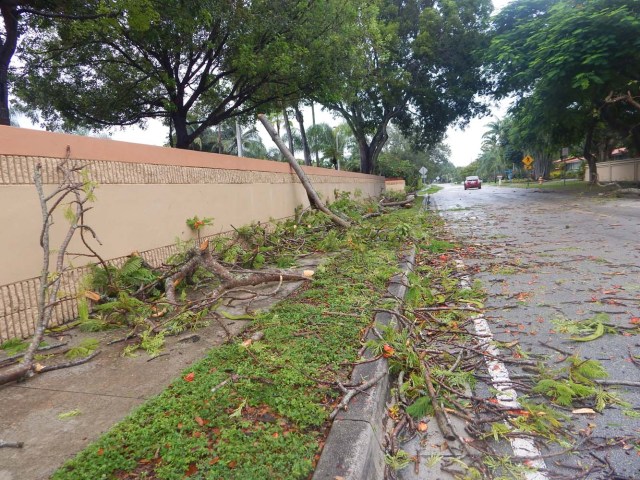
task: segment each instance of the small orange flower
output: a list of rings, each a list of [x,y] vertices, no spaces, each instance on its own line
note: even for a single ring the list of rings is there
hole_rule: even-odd
[[[383,347],[383,352],[382,356],[385,358],[388,358],[394,355],[395,351],[395,349],[391,346],[387,344],[386,343]]]

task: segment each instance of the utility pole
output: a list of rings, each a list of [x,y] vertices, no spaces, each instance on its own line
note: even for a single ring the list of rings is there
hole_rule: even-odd
[[[239,123],[237,119],[235,122],[236,130],[236,134],[237,148],[238,156],[241,157],[243,156],[242,139],[242,131]]]
[[[566,162],[566,158],[567,160],[569,150],[568,147],[563,147],[561,151],[561,161],[563,169],[563,185],[566,185],[566,169],[567,167]]]
[[[315,102],[312,101],[311,104],[312,121],[312,125],[315,127],[316,123],[315,116]],[[317,142],[314,142],[314,150],[315,156],[316,166],[319,166],[319,154],[317,146]]]

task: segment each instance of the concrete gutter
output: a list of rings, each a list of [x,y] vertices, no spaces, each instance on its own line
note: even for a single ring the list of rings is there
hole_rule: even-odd
[[[384,458],[385,452],[384,445],[386,406],[389,394],[390,383],[387,359],[381,358],[373,362],[360,364],[355,367],[351,377],[351,384],[357,384],[385,373],[381,380],[365,392],[357,394],[350,402],[347,410],[343,410],[336,416],[313,476],[313,480],[383,480],[385,465]],[[415,247],[410,252],[404,253],[399,266],[402,272],[391,278],[387,292],[387,299],[395,300],[398,305],[405,296],[408,288],[407,274],[412,271],[415,263]],[[374,324],[385,325],[396,324],[394,316],[385,312],[378,312],[374,318]],[[368,349],[363,353],[363,358],[374,358],[373,353]],[[375,339],[375,335],[370,331],[365,340]]]

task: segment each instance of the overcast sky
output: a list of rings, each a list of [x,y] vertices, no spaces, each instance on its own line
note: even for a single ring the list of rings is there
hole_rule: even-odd
[[[482,140],[482,135],[486,129],[486,125],[491,122],[504,116],[508,107],[508,102],[499,103],[495,102],[492,105],[492,111],[490,115],[485,117],[472,119],[464,129],[454,128],[449,128],[447,132],[445,143],[450,146],[452,154],[450,158],[451,162],[457,166],[463,166],[467,165],[476,159],[479,153]],[[500,9],[513,0],[493,0],[494,7],[496,11]]]

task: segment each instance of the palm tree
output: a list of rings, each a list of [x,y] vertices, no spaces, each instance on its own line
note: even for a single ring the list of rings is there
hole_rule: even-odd
[[[505,124],[504,120],[496,120],[489,123],[485,132],[482,136],[483,140],[481,153],[478,158],[478,174],[482,177],[494,177],[504,171],[506,167],[506,163],[504,151],[504,147],[506,139]]]
[[[191,149],[200,151],[226,154],[231,155],[237,155],[237,143],[236,126],[235,121],[229,121],[207,129],[192,143]],[[255,126],[241,130],[241,137],[242,151],[243,157],[256,158],[268,158],[267,150],[258,131]]]
[[[352,132],[348,125],[344,123],[332,128],[327,123],[318,123],[308,129],[307,134],[310,148],[321,153],[322,160],[321,165],[328,166],[335,163],[336,167],[343,164],[346,158],[345,151],[351,153],[353,149],[351,148],[355,143]]]

